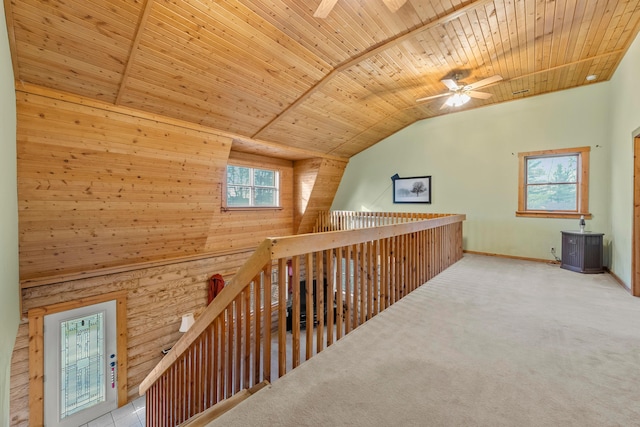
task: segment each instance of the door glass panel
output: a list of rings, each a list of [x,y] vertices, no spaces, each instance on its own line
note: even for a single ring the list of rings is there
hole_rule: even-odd
[[[60,414],[61,419],[106,400],[106,388],[104,367],[106,363],[104,336],[104,312],[100,312],[91,315],[60,322],[61,349]]]

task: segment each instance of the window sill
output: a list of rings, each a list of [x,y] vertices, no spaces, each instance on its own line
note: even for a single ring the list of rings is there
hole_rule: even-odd
[[[585,219],[592,219],[592,214],[590,213],[566,212],[550,211],[516,211],[516,217],[546,218],[556,218],[575,219],[579,219],[583,214]]]
[[[235,211],[255,211],[274,210],[283,210],[283,207],[222,207],[221,210],[222,212]]]

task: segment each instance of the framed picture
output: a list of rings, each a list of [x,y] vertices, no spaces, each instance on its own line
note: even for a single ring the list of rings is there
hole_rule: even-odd
[[[431,204],[431,176],[421,176],[419,177],[397,178],[393,179],[393,203],[422,203]]]

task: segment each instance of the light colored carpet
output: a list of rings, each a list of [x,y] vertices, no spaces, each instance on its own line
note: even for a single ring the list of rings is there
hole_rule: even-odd
[[[472,255],[466,255],[464,259],[341,340],[210,424],[216,426],[640,426],[640,299],[633,298],[607,274],[585,275],[564,270],[555,265]]]

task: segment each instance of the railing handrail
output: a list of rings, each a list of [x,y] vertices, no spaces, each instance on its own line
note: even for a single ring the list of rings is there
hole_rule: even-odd
[[[338,231],[343,231],[347,229],[377,227],[375,226],[389,225],[382,222],[391,221],[392,224],[426,219],[431,219],[443,216],[448,216],[449,214],[426,213],[410,212],[360,212],[337,210],[319,212],[313,230],[315,232]]]
[[[465,215],[458,214],[429,219],[420,219],[407,222],[358,229],[331,231],[288,236],[268,239],[272,241],[272,260],[284,257],[301,255],[309,252],[309,248],[313,248],[313,251],[318,251],[371,241],[433,228],[465,220]]]
[[[142,396],[180,357],[207,328],[263,269],[267,263],[280,258],[301,255],[309,252],[311,247],[314,251],[318,251],[367,242],[439,227],[446,225],[464,221],[466,216],[462,214],[457,215],[453,214],[429,219],[417,219],[399,223],[378,226],[374,228],[367,228],[306,234],[265,239],[218,296],[206,308],[193,325],[178,341],[171,350],[146,377],[139,386],[139,392]]]

